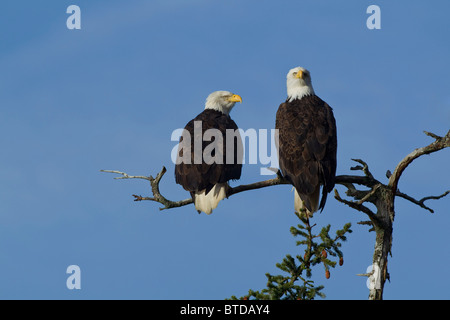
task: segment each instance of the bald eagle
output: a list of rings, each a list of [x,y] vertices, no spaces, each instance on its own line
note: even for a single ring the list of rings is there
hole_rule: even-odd
[[[241,175],[243,150],[242,142],[237,125],[231,118],[229,114],[236,102],[243,102],[240,96],[227,91],[217,91],[210,94],[206,99],[205,110],[185,125],[184,134],[180,138],[175,169],[175,175],[176,183],[180,185],[191,194],[196,209],[199,213],[204,212],[209,215],[227,195],[228,181],[239,179]],[[229,134],[232,139],[226,139]]]
[[[282,174],[294,187],[294,210],[300,213],[305,212],[310,218],[314,212],[324,208],[328,193],[332,191],[335,184],[337,144],[337,137],[336,124],[332,109],[329,105],[318,97],[314,92],[309,71],[300,67],[290,69],[287,75],[287,100],[279,106],[276,116],[276,126],[278,137],[279,166]],[[320,192],[322,195],[320,200]]]

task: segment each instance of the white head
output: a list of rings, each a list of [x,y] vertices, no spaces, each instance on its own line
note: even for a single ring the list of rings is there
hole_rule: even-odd
[[[290,70],[287,75],[287,87],[288,101],[292,101],[296,99],[300,99],[305,96],[310,95],[314,95],[314,91],[312,86],[310,72],[302,67],[297,67]]]
[[[206,100],[205,109],[211,109],[219,111],[227,115],[229,114],[231,110],[234,106],[237,101],[242,103],[242,99],[240,96],[227,91],[215,91],[208,96]]]

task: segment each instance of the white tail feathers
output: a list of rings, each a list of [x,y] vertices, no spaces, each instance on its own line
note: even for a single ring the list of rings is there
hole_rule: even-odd
[[[321,185],[317,186],[314,192],[308,196],[312,211],[309,211],[305,206],[303,201],[300,197],[296,189],[294,187],[294,207],[295,211],[301,213],[305,211],[309,217],[313,217],[313,213],[317,211],[319,206],[320,190],[320,186]]]
[[[220,201],[226,198],[226,191],[228,186],[227,183],[217,183],[206,195],[204,190],[195,193],[194,198],[195,206],[196,210],[200,212],[204,212],[209,215],[218,205]]]

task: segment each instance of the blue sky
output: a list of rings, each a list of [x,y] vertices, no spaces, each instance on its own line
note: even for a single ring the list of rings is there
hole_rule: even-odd
[[[112,169],[138,175],[157,174],[164,164],[169,169],[161,184],[161,191],[171,200],[185,199],[189,194],[175,184],[170,153],[175,144],[170,139],[173,130],[182,127],[203,109],[205,97],[214,90],[229,90],[244,97],[231,114],[241,128],[273,129],[277,107],[286,98],[285,75],[289,69],[299,65],[310,69],[316,93],[333,107],[338,127],[338,174],[350,174],[351,158],[365,159],[376,177],[386,183],[385,175],[408,153],[433,141],[422,133],[423,129],[443,136],[449,129],[450,115],[449,70],[450,43],[448,39],[450,3],[436,0],[431,7],[422,1],[345,1],[171,1],[77,1],[10,1],[1,5],[0,27],[0,299],[222,299],[265,288],[267,272],[277,273],[276,265],[286,254],[299,252],[288,228],[298,223],[293,211],[293,196],[287,185],[238,194],[222,202],[211,216],[198,215],[192,206],[159,212],[157,203],[132,201],[131,194],[149,195],[148,183],[142,180],[112,180],[114,176],[98,170]],[[385,287],[385,299],[448,299],[450,253],[447,244],[450,198],[427,202],[435,211],[435,215],[401,199],[397,199],[392,254],[389,264],[391,280]],[[328,281],[319,267],[312,275],[317,284],[323,284],[328,299],[367,299],[366,279],[355,276],[371,265],[375,235],[355,223],[366,218],[329,197],[325,210],[314,217],[319,227],[332,223],[332,231],[352,221],[354,231],[343,246],[345,265],[332,270]],[[401,178],[400,190],[418,198],[450,190],[449,149],[414,161]],[[81,290],[66,289],[66,268],[73,263],[81,267]],[[66,29],[67,7],[73,3],[81,7],[81,30]],[[381,30],[368,30],[366,8],[373,3],[381,6]],[[241,183],[249,183],[268,178],[259,175],[259,164],[244,166]]]

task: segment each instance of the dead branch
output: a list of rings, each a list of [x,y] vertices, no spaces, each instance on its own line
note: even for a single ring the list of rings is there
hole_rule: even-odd
[[[193,203],[192,197],[190,198],[178,201],[171,201],[164,197],[160,192],[159,185],[162,178],[166,172],[166,168],[164,166],[163,168],[154,179],[152,176],[133,176],[121,171],[113,170],[100,170],[101,172],[114,173],[122,176],[113,179],[142,179],[150,182],[153,195],[153,197],[143,197],[139,195],[131,195],[136,199],[133,201],[140,201],[147,200],[157,202],[163,205],[160,210],[168,209],[185,206]],[[276,178],[245,185],[241,185],[234,187],[230,187],[227,193],[227,197],[246,191],[284,184],[289,184],[282,176],[280,171],[278,169]]]
[[[389,181],[388,185],[392,188],[393,192],[397,192],[398,184],[399,180],[406,167],[410,164],[416,159],[423,155],[432,153],[440,150],[447,147],[450,147],[450,129],[446,135],[447,136],[442,137],[426,131],[424,131],[425,134],[435,139],[435,141],[429,145],[421,148],[416,149],[399,162],[391,176],[389,177]]]
[[[361,201],[356,202],[352,201],[349,201],[341,198],[337,190],[337,189],[334,190],[335,194],[335,199],[342,203],[343,203],[352,208],[358,211],[365,213],[369,218],[373,224],[378,224],[379,222],[377,217],[375,213],[371,211],[368,207],[364,206]]]
[[[367,163],[360,159],[351,159],[354,161],[359,163],[363,165],[362,167],[360,166],[355,166],[350,168],[350,170],[362,170],[366,177],[370,178],[368,179],[373,179],[373,176],[369,170]]]
[[[137,195],[131,195],[136,199],[133,201],[140,201],[147,200],[156,202],[160,203],[164,205],[160,210],[168,209],[187,205],[193,203],[191,198],[183,200],[177,201],[173,201],[169,200],[163,196],[160,192],[159,187],[160,182],[167,170],[164,166],[161,171],[157,175],[155,179],[151,176],[136,176],[128,175],[127,173],[115,170],[99,170],[102,172],[113,173],[121,175],[121,177],[116,177],[113,179],[141,179],[149,181],[151,186],[153,197],[144,197]]]
[[[150,183],[153,196],[151,197],[146,197],[138,195],[131,195],[135,198],[134,201],[152,201],[157,202],[163,205],[160,210],[168,209],[185,206],[193,203],[192,198],[176,201],[169,200],[161,194],[159,187],[160,181],[166,172],[166,168],[164,167],[157,175],[155,179],[151,176],[134,175],[130,175],[124,172],[115,170],[100,170],[101,172],[112,173],[120,175],[119,177],[115,177],[114,179],[140,179],[149,181]],[[278,169],[276,178],[266,180],[244,185],[240,185],[235,187],[230,187],[228,191],[228,197],[245,191],[254,190],[277,185],[290,184],[282,176],[280,171]],[[368,186],[372,186],[378,182],[372,178],[359,176],[349,176],[343,175],[336,177],[336,183],[339,184],[348,185],[353,183]]]
[[[358,201],[343,200],[335,189],[335,198],[339,201],[351,207],[368,215],[370,222],[361,222],[361,224],[368,224],[373,226],[372,230],[376,231],[376,238],[373,259],[373,267],[382,272],[377,277],[376,285],[370,289],[369,299],[374,300],[382,299],[385,281],[389,279],[389,274],[387,270],[388,256],[391,252],[393,227],[393,223],[395,214],[394,207],[394,203],[395,197],[401,197],[433,213],[432,209],[425,205],[425,201],[432,199],[440,199],[450,193],[450,190],[438,196],[429,196],[418,200],[398,190],[398,183],[401,175],[409,164],[419,157],[425,154],[429,154],[450,146],[450,130],[444,138],[428,132],[424,133],[436,140],[429,145],[415,150],[406,156],[396,167],[393,173],[388,170],[385,175],[389,180],[388,184],[381,183],[374,178],[365,162],[358,159],[353,159],[361,165],[350,168],[353,170],[360,170],[364,173],[363,177],[350,176],[346,179],[349,183],[343,184],[347,189],[346,194]],[[363,205],[364,202],[370,202],[376,206],[377,212],[375,213]],[[370,190],[357,190],[353,184],[363,185],[370,188]]]
[[[450,193],[450,190],[449,190],[438,196],[428,196],[423,198],[419,200],[417,200],[412,197],[397,190],[396,195],[409,201],[431,212],[432,213],[434,213],[434,210],[428,207],[424,204],[425,201],[433,199],[435,200],[440,199],[444,197]]]
[[[185,206],[193,203],[192,198],[176,201],[169,200],[161,194],[159,187],[160,182],[167,170],[164,166],[161,171],[157,174],[156,179],[151,176],[134,175],[130,175],[124,172],[115,170],[100,170],[101,172],[112,173],[120,175],[119,177],[115,177],[114,179],[140,179],[149,181],[150,183],[153,196],[151,197],[147,197],[133,194],[134,201],[150,201],[157,202],[163,205],[159,210],[163,210]],[[282,176],[280,171],[278,169],[276,178],[266,180],[244,185],[240,185],[235,187],[230,187],[227,194],[228,197],[245,191],[254,190],[277,185],[290,184]],[[349,188],[353,187],[353,193],[347,193],[347,195],[353,194],[357,191],[353,186],[353,184],[358,184],[370,187],[379,185],[379,182],[373,178],[365,165],[365,167],[360,168],[368,175],[364,176],[356,176],[342,175],[336,177],[336,183],[341,184]],[[360,199],[359,205],[366,201],[369,197],[373,195],[373,191],[358,191],[366,195]],[[354,161],[362,162],[362,160],[356,160]],[[365,209],[359,211],[364,212]]]
[[[360,164],[349,169],[354,170],[361,170],[365,176],[349,175],[340,175],[336,177],[336,184],[341,184],[347,188],[346,194],[359,201],[357,202],[351,202],[342,199],[336,191],[335,198],[339,201],[359,211],[366,213],[372,220],[376,216],[373,212],[361,204],[374,197],[377,190],[382,184],[374,178],[368,167],[367,163],[360,159],[351,159]],[[137,175],[139,176],[130,175],[124,172],[115,170],[100,170],[101,172],[114,173],[122,176],[113,179],[141,179],[149,181],[153,195],[152,197],[147,197],[133,194],[134,201],[152,201],[157,202],[163,205],[160,210],[175,208],[185,206],[193,203],[192,198],[176,201],[172,201],[163,196],[160,192],[159,185],[162,178],[166,172],[166,168],[164,166],[156,177]],[[395,171],[390,177],[390,182],[393,176],[397,176],[397,183],[404,168],[416,158],[423,154],[426,154],[440,150],[450,144],[450,130],[449,133],[443,138],[428,132],[426,134],[438,140],[425,148],[417,149],[403,160],[402,159],[403,166],[398,165]],[[277,177],[272,179],[257,182],[245,185],[241,185],[229,188],[227,197],[246,191],[253,190],[277,185],[290,184],[282,176],[280,171],[276,170]],[[439,199],[447,195],[449,191],[440,196],[432,196],[417,200],[412,197],[401,192],[397,191],[395,195],[410,201],[431,212],[434,211],[426,206],[424,202],[431,199]],[[355,184],[368,187],[371,190],[365,191],[357,190],[354,186]]]

